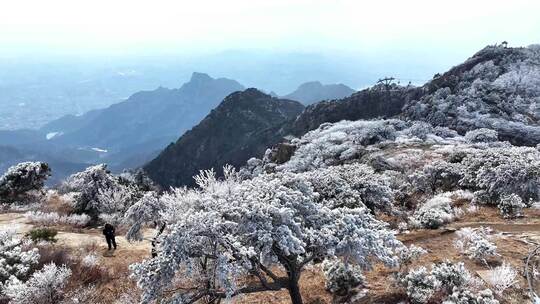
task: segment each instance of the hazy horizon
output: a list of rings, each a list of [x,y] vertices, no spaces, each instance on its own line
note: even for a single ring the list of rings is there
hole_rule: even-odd
[[[201,54],[208,55],[229,50],[268,50],[284,52],[335,52],[349,54],[373,55],[382,52],[405,52],[413,54],[427,50],[431,53],[441,52],[446,56],[450,55],[448,47],[461,54],[466,54],[483,46],[507,40],[512,46],[524,46],[540,40],[540,19],[536,15],[540,8],[540,2],[531,0],[503,1],[465,1],[439,2],[422,0],[386,2],[341,0],[337,1],[312,1],[306,0],[284,1],[235,0],[225,2],[204,0],[195,2],[177,1],[162,1],[142,2],[122,0],[112,1],[99,0],[93,1],[54,0],[50,1],[22,0],[5,4],[0,12],[0,53],[4,56],[44,55],[95,56],[165,55],[170,54],[186,56]]]
[[[527,0],[507,1],[458,1],[439,3],[423,0],[385,2],[340,0],[336,1],[304,0],[286,1],[234,0],[225,2],[204,0],[198,1],[137,1],[21,0],[4,3],[0,15],[0,88],[3,93],[0,97],[0,129],[35,127],[66,114],[79,114],[116,103],[141,90],[151,90],[161,86],[176,89],[189,79],[192,72],[203,72],[212,76],[235,79],[245,86],[286,95],[305,82],[342,83],[358,90],[374,84],[380,78],[393,75],[403,83],[423,84],[436,75],[463,61],[485,46],[508,41],[510,46],[525,46],[540,42],[540,19],[536,15],[540,8],[540,2]]]

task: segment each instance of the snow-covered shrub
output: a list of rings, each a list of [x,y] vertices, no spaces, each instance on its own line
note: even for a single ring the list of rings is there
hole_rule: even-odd
[[[498,141],[498,134],[496,130],[489,129],[485,128],[481,128],[469,131],[468,131],[465,135],[466,140],[470,143],[485,143],[494,142]]]
[[[438,195],[429,200],[424,204],[415,212],[413,216],[413,220],[419,225],[424,228],[435,229],[440,227],[445,224],[449,223],[453,221],[455,217],[454,212],[451,205],[452,200],[448,197],[444,195]]]
[[[9,168],[0,178],[0,202],[8,203],[19,202],[27,203],[25,197],[29,192],[42,190],[45,182],[50,175],[50,169],[48,164],[40,162],[23,162]]]
[[[396,131],[406,127],[406,123],[399,120],[382,120],[364,121],[360,120],[358,121],[342,121],[335,123],[325,123],[319,126],[318,128],[307,133],[302,138],[292,140],[292,142],[297,148],[294,154],[289,161],[275,168],[279,171],[283,171],[302,172],[324,167],[341,164],[348,160],[358,158],[367,145],[372,145],[387,140],[393,140],[396,136]]]
[[[485,262],[487,258],[497,256],[497,248],[495,244],[490,241],[490,230],[487,228],[481,228],[475,229],[466,227],[461,229],[456,232],[456,238],[454,245],[461,253],[466,254],[469,258]]]
[[[467,270],[462,262],[457,263],[453,263],[447,260],[443,262],[434,264],[432,267],[431,273],[439,283],[439,286],[449,292],[453,290],[453,288],[461,288],[467,285],[470,279],[471,275]]]
[[[423,167],[421,171],[416,171],[409,177],[417,192],[428,194],[432,194],[438,191],[448,191],[453,190],[458,187],[460,179],[463,177],[463,166],[458,163],[452,163],[440,160],[435,160],[437,161],[430,162]]]
[[[474,291],[467,289],[454,288],[452,293],[442,304],[499,304],[499,301],[495,299],[493,294],[490,289],[486,289],[479,291]]]
[[[383,175],[375,173],[371,167],[361,164],[349,164],[351,165],[334,166],[327,168],[311,171],[303,174],[311,183],[325,205],[331,208],[347,207],[349,208],[366,207],[373,211],[388,211],[392,210],[393,196],[393,192],[391,188],[389,179]]]
[[[325,278],[325,286],[328,291],[340,295],[344,295],[349,294],[350,290],[363,284],[364,280],[364,276],[362,274],[362,270],[359,266],[345,263],[338,259],[333,259],[329,260],[325,260],[322,265]]]
[[[42,226],[67,225],[79,228],[84,227],[90,222],[90,217],[85,214],[80,214],[60,215],[55,212],[29,211],[23,215],[30,221],[34,223],[38,224]]]
[[[432,296],[436,294],[444,300],[446,298],[445,304],[463,304],[478,303],[495,304],[499,302],[489,302],[490,299],[493,300],[493,296],[486,291],[480,291],[484,287],[480,280],[473,277],[469,271],[465,268],[463,263],[453,263],[446,261],[441,263],[433,264],[430,272],[423,266],[414,270],[409,271],[407,275],[400,274],[400,284],[405,287],[409,300],[413,303],[432,303]],[[467,299],[473,299],[472,302],[462,302]],[[474,302],[477,300],[484,300],[487,302]]]
[[[508,146],[510,147],[503,147],[476,149],[467,149],[461,152],[465,154],[461,162],[465,168],[465,172],[464,177],[460,181],[460,185],[476,191],[477,201],[496,205],[503,196],[513,194],[519,196],[526,205],[528,205],[540,199],[540,154],[535,148],[519,147]]]
[[[503,264],[491,270],[489,274],[485,279],[488,284],[493,288],[496,294],[501,295],[505,292],[504,291],[518,283],[517,278],[518,273],[516,269],[510,265],[503,261]]]
[[[400,268],[403,266],[407,267],[408,266],[414,261],[424,254],[427,254],[427,251],[421,247],[412,244],[408,247],[404,246],[396,250],[397,255],[399,260]]]
[[[523,208],[526,207],[522,200],[518,195],[514,194],[505,195],[501,196],[500,201],[498,205],[501,215],[505,218],[515,218],[523,216]]]
[[[414,121],[410,127],[406,129],[402,132],[401,133],[410,137],[416,137],[422,140],[426,140],[427,136],[434,133],[434,128],[431,124],[421,121]]]
[[[59,267],[56,265],[51,263],[44,266],[41,270],[37,271],[25,282],[22,281],[12,276],[6,285],[4,292],[7,297],[10,298],[13,303],[22,304],[55,304],[63,299],[63,290],[67,283],[68,278],[71,276],[71,270],[64,266]]]
[[[398,263],[392,251],[401,244],[387,228],[386,224],[375,219],[366,208],[329,208],[319,202],[319,195],[303,175],[294,173],[264,174],[250,180],[240,181],[236,174],[230,174],[222,180],[217,180],[211,172],[205,172],[196,178],[199,189],[181,190],[173,197],[183,211],[166,215],[167,227],[159,239],[159,245],[156,257],[132,266],[133,275],[143,292],[142,301],[147,302],[162,296],[165,301],[171,297],[191,302],[196,295],[186,290],[179,290],[174,293],[163,293],[164,289],[169,289],[176,276],[196,285],[192,287],[202,291],[210,298],[224,298],[254,290],[270,290],[287,289],[294,304],[302,299],[298,289],[298,280],[305,266],[314,259],[323,259],[346,256],[351,264],[367,269],[375,258],[393,267]],[[259,279],[239,287],[237,279],[245,273]],[[275,273],[274,268],[287,268],[286,272]],[[267,276],[275,279],[271,283],[265,281]]]
[[[2,287],[10,277],[22,280],[26,279],[33,267],[37,265],[40,257],[37,248],[28,248],[16,234],[15,232],[4,227],[0,227],[0,294],[2,290]]]
[[[90,268],[97,266],[99,263],[99,257],[94,253],[89,253],[83,257],[81,261],[83,266]]]
[[[25,218],[33,223],[40,224],[38,225],[44,226],[48,226],[57,225],[61,216],[57,213],[55,212],[49,212],[33,211],[29,211],[24,214]]]
[[[400,284],[404,286],[406,290],[407,295],[412,303],[419,304],[428,303],[429,299],[432,297],[439,285],[439,283],[436,278],[427,271],[426,267],[419,267],[419,268],[412,270],[405,276],[400,280]]]

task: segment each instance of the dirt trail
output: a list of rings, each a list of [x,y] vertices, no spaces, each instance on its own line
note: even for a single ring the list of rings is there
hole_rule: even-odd
[[[151,247],[150,240],[154,234],[154,230],[150,229],[144,231],[144,241],[129,243],[124,236],[120,235],[115,238],[119,249],[113,252],[108,252],[106,243],[100,229],[81,229],[77,230],[56,226],[51,228],[55,228],[58,232],[56,239],[58,240],[56,244],[75,250],[88,246],[96,246],[98,251],[102,252],[105,257],[109,257],[117,259],[122,258],[128,258],[132,259],[136,257],[145,257],[149,255]],[[4,213],[0,215],[0,230],[5,229],[13,229],[19,234],[25,234],[36,226],[28,221],[22,213]]]

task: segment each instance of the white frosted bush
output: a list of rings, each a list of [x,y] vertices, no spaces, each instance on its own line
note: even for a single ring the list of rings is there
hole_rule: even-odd
[[[517,279],[518,271],[510,265],[503,261],[503,264],[491,270],[490,274],[486,278],[486,282],[491,286],[498,295],[502,295],[507,289],[517,284],[518,283]]]
[[[489,229],[483,227],[476,229],[466,227],[462,228],[456,232],[456,238],[454,245],[461,253],[466,254],[469,258],[485,262],[487,258],[491,257],[498,256],[497,252],[497,248],[495,244],[490,241],[491,238]]]
[[[427,251],[421,247],[420,247],[413,244],[408,247],[403,246],[403,247],[397,249],[396,252],[399,260],[400,266],[407,266],[424,254],[427,254]]]
[[[371,121],[343,121],[335,123],[327,123],[323,124],[316,129],[307,133],[300,139],[295,139],[292,143],[296,145],[297,149],[292,157],[289,161],[282,165],[277,166],[278,170],[301,172],[310,170],[339,164],[346,160],[355,158],[363,150],[365,146],[387,140],[393,140],[396,135],[396,129],[400,129],[406,126],[404,122],[397,120],[375,120]]]
[[[494,142],[498,141],[498,132],[495,130],[485,128],[482,128],[473,130],[467,132],[465,136],[466,140],[470,143],[481,143]]]
[[[523,216],[523,208],[526,207],[522,200],[518,195],[514,194],[510,194],[502,196],[498,205],[501,215],[505,218],[515,218]]]
[[[60,188],[63,194],[73,192],[73,207],[76,213],[86,213],[94,220],[100,218],[110,220],[116,224],[120,223],[126,210],[142,196],[142,192],[137,184],[130,182],[130,179],[114,176],[108,171],[106,165],[102,164],[94,166],[88,168],[82,172],[76,173],[67,178]]]
[[[13,278],[23,280],[27,278],[33,267],[37,265],[40,257],[37,248],[28,248],[24,245],[22,240],[14,233],[16,232],[10,230],[5,227],[0,227],[0,294],[3,286],[9,278]]]
[[[445,304],[466,304],[475,303],[496,304],[499,302],[489,302],[494,299],[489,290],[480,291],[484,286],[480,283],[481,281],[472,276],[470,272],[465,267],[463,263],[451,263],[449,260],[441,263],[433,264],[430,272],[423,266],[413,270],[409,271],[407,275],[400,274],[400,284],[405,287],[408,296],[411,303],[431,303],[433,294],[436,294],[443,298]],[[471,303],[466,301],[471,299]]]
[[[86,226],[91,220],[89,216],[85,214],[81,214],[61,215],[55,212],[30,211],[24,214],[27,219],[32,222],[38,224],[42,226],[67,225],[79,228]]]
[[[453,221],[455,217],[453,209],[451,205],[452,200],[450,198],[443,195],[438,195],[429,200],[416,211],[413,216],[414,221],[422,227],[431,229],[435,229]]]
[[[440,286],[448,292],[453,290],[453,288],[461,288],[467,285],[471,277],[471,275],[465,267],[462,262],[456,263],[452,263],[449,261],[445,261],[440,263],[434,264],[432,267],[431,275],[433,275],[440,284]]]
[[[412,270],[404,277],[401,279],[400,283],[405,287],[407,295],[413,304],[421,304],[428,303],[429,300],[433,295],[438,287],[439,283],[435,277],[429,273],[425,267],[420,267],[420,268]]]
[[[375,173],[371,167],[361,164],[349,164],[351,165],[334,166],[303,173],[306,179],[313,185],[314,189],[320,196],[321,201],[327,206],[331,208],[347,207],[351,208],[366,207],[373,211],[384,211],[389,212],[393,207],[394,193],[390,186],[390,181],[386,176]]]
[[[82,264],[87,267],[91,268],[96,266],[100,264],[99,263],[100,258],[94,253],[89,253],[82,258]]]
[[[480,149],[473,148],[465,149],[459,153],[464,154],[461,163],[464,168],[464,176],[459,182],[461,186],[466,187],[475,191],[476,200],[480,202],[496,205],[500,202],[501,198],[513,194],[519,196],[524,204],[528,205],[540,199],[540,154],[535,148],[507,146],[507,147],[484,148]]]
[[[491,290],[487,289],[479,291],[474,291],[466,289],[454,288],[454,290],[450,296],[442,304],[499,304],[499,301],[495,299],[493,294]]]
[[[63,291],[68,279],[71,275],[71,270],[64,266],[59,267],[52,263],[44,266],[41,270],[37,271],[25,282],[21,281],[15,277],[11,277],[6,286],[4,293],[13,303],[22,304],[55,304],[62,300],[63,296]]]
[[[362,274],[362,270],[359,266],[345,263],[338,259],[333,259],[329,260],[325,260],[322,265],[325,278],[325,286],[328,291],[341,295],[345,295],[349,293],[351,289],[363,284],[364,280],[364,276]]]

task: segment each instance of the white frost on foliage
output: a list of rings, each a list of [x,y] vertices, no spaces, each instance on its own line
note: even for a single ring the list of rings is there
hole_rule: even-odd
[[[34,223],[44,226],[63,225],[67,225],[80,228],[86,226],[90,221],[90,217],[85,214],[79,214],[61,215],[55,212],[30,211],[24,214],[25,218]]]
[[[182,206],[183,212],[168,218],[167,228],[161,237],[158,256],[132,267],[134,277],[143,291],[143,304],[163,295],[163,290],[169,287],[177,273],[184,279],[196,283],[194,292],[210,289],[232,296],[239,290],[236,279],[243,274],[257,274],[260,268],[289,262],[294,271],[300,272],[305,264],[315,258],[346,256],[351,262],[364,268],[370,267],[373,257],[377,258],[390,265],[397,265],[392,249],[401,245],[383,223],[377,220],[364,208],[331,208],[320,202],[319,195],[303,175],[288,173],[262,175],[251,180],[239,181],[237,175],[229,172],[223,181],[217,180],[211,172],[205,172],[196,178],[200,189],[178,190],[167,198]],[[180,292],[173,297],[177,303],[188,302],[195,294]]]
[[[342,161],[356,157],[365,149],[365,146],[387,140],[394,140],[396,137],[396,131],[405,128],[406,124],[402,121],[398,120],[382,120],[366,121],[361,120],[357,121],[343,121],[335,123],[327,123],[323,124],[316,129],[305,134],[302,138],[292,140],[292,144],[296,145],[298,148],[293,156],[287,163],[277,166],[277,170],[282,171],[302,172],[314,169],[338,164]]]
[[[45,182],[50,175],[50,168],[46,163],[38,162],[23,162],[9,168],[4,174],[0,176],[0,202],[12,203],[16,201],[28,203],[23,196],[29,192],[34,191],[42,191]]]
[[[59,267],[56,265],[51,263],[44,266],[42,270],[36,271],[25,283],[12,276],[7,284],[4,292],[13,303],[22,304],[57,304],[63,297],[63,290],[66,285],[71,274],[71,270],[64,266]]]
[[[447,79],[441,78],[442,82],[437,84],[438,90],[406,105],[403,114],[411,119],[422,120],[438,126],[445,126],[463,132],[479,128],[487,128],[496,130],[503,138],[537,145],[540,141],[540,86],[540,54],[533,47],[513,49],[496,46],[486,47],[471,59],[470,63],[479,58],[486,58],[475,65],[472,69],[461,74],[453,75]]]
[[[17,236],[15,232],[5,227],[0,227],[0,294],[2,291],[3,287],[8,279],[13,278],[22,280],[26,279],[33,267],[37,265],[39,258],[39,254],[36,248],[31,249],[24,245],[21,239]]]
[[[507,289],[517,284],[518,282],[517,277],[518,273],[516,269],[510,265],[503,261],[503,264],[491,270],[489,274],[486,278],[486,282],[493,288],[498,295],[502,295]]]
[[[455,211],[451,205],[452,201],[447,194],[442,194],[436,196],[429,200],[418,209],[414,214],[413,220],[421,227],[427,228],[434,229],[438,228],[443,225],[452,222],[455,218]]]
[[[324,261],[322,265],[325,281],[325,288],[332,293],[343,295],[347,295],[351,289],[363,284],[365,279],[362,273],[362,269],[358,266],[345,263],[338,259],[330,259]]]
[[[491,231],[489,228],[481,227],[476,229],[465,227],[456,232],[457,239],[455,240],[454,245],[460,252],[467,255],[472,259],[485,262],[487,258],[498,256],[497,252],[497,248],[495,244],[491,242],[492,236],[490,235]]]
[[[125,212],[133,204],[142,196],[142,192],[134,182],[121,176],[113,176],[107,169],[106,165],[102,164],[100,165],[92,166],[81,172],[76,173],[67,178],[60,188],[63,193],[71,193],[73,200],[73,207],[77,213],[86,213],[93,219],[101,218],[104,221],[117,225],[121,223]]]

